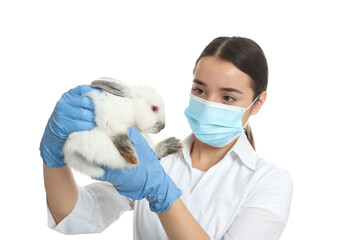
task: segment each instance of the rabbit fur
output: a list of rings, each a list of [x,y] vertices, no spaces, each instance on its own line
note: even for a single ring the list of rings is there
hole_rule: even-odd
[[[162,141],[155,146],[152,142],[149,133],[154,134],[162,130],[165,126],[165,120],[164,103],[162,98],[153,87],[146,85],[139,85],[135,86],[110,78],[99,78],[91,83],[92,86],[104,90],[100,92],[96,90],[90,92],[84,95],[92,99],[94,107],[94,111],[96,127],[89,131],[80,131],[71,133],[65,142],[63,149],[65,161],[69,166],[82,173],[95,178],[102,176],[104,173],[104,169],[98,166],[106,166],[110,168],[130,168],[136,166],[138,162],[137,156],[134,148],[127,134],[127,129],[131,126],[135,127],[145,138],[158,157],[159,159],[173,153],[179,152],[183,147],[181,142],[178,138],[171,137]]]

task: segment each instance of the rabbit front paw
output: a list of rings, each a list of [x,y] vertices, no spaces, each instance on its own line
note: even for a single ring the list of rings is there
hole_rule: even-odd
[[[158,143],[155,148],[155,152],[158,158],[159,159],[160,159],[174,153],[179,153],[183,147],[183,144],[181,140],[174,137],[170,137]]]
[[[131,164],[136,164],[138,163],[138,159],[136,153],[135,154],[135,149],[129,138],[127,134],[121,134],[114,136],[113,139],[112,139],[115,146],[118,150],[119,152],[126,161]]]

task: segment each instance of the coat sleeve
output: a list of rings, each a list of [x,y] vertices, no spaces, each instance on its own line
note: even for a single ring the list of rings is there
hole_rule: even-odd
[[[280,237],[286,225],[290,208],[293,189],[292,177],[284,170],[280,169],[276,169],[262,178],[261,180],[250,196],[238,215],[235,219],[223,238],[225,240],[247,239],[258,240],[264,239],[271,240],[278,240]]]
[[[48,206],[48,224],[49,228],[64,234],[73,234],[96,233],[102,232],[105,229],[119,218],[123,212],[134,209],[134,200],[128,198],[118,193],[114,187],[110,184],[105,182],[97,182],[83,187],[78,184],[78,198],[74,208],[70,214],[66,217],[57,225],[54,220]]]

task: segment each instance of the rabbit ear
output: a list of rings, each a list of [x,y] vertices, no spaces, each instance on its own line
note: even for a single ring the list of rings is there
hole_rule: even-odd
[[[128,86],[124,83],[118,81],[112,78],[111,78],[103,77],[105,78],[100,78],[92,82],[91,85],[92,87],[99,88],[101,89],[117,96],[124,97],[130,97],[130,90]]]

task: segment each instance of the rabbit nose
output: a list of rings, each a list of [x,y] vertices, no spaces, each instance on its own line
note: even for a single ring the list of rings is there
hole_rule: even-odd
[[[165,128],[165,123],[159,122],[156,123],[156,124],[159,130],[161,130]]]

